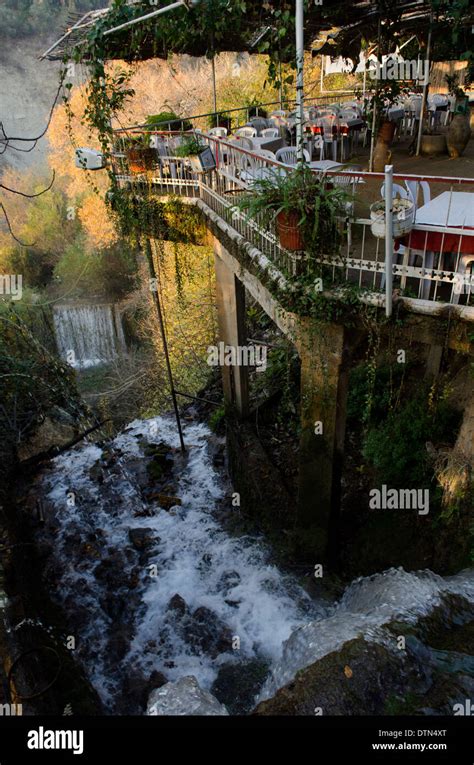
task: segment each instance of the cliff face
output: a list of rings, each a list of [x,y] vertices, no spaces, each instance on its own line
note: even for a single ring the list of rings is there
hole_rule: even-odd
[[[0,48],[0,118],[8,136],[35,137],[44,130],[58,88],[60,63],[46,60],[39,61],[39,57],[60,34],[60,29],[55,29],[52,38],[32,37],[7,40]],[[213,98],[211,64],[207,59],[175,56],[168,61],[155,59],[135,65],[130,83],[136,95],[127,106],[121,119],[122,125],[143,123],[148,115],[171,110],[181,115],[191,115],[213,111]],[[250,103],[257,97],[269,100],[276,95],[260,92],[265,77],[266,65],[262,58],[224,52],[216,60],[216,74],[219,109],[235,103]],[[20,172],[32,168],[40,170],[46,165],[49,146],[47,134],[30,153],[11,149],[0,157],[0,173],[8,166]],[[83,83],[87,73],[86,67],[76,66],[72,82],[75,87]],[[31,145],[15,144],[24,149]]]
[[[0,54],[0,118],[3,123],[7,136],[24,137],[36,137],[44,130],[57,89],[58,83],[59,62],[39,61],[38,57],[47,46],[48,42],[35,37],[25,39],[13,39],[3,42]],[[45,164],[48,147],[47,137],[44,137],[31,152],[9,150],[1,157],[0,171],[9,166],[21,171]],[[30,148],[31,144],[17,144],[21,149]]]

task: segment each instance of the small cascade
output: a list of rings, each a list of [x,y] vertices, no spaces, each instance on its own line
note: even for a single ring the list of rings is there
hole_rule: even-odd
[[[210,431],[202,422],[184,422],[187,456],[181,456],[174,421],[168,416],[134,421],[116,437],[102,444],[84,443],[57,457],[42,478],[42,492],[47,517],[41,534],[44,549],[49,549],[45,571],[53,597],[61,604],[68,619],[70,634],[82,636],[75,654],[110,713],[144,713],[147,693],[167,681],[172,683],[172,703],[178,707],[189,703],[189,694],[202,700],[191,678],[195,678],[204,694],[215,690],[225,677],[258,678],[245,711],[293,680],[297,672],[342,647],[344,643],[363,635],[368,643],[387,643],[386,625],[393,619],[411,626],[444,604],[444,599],[457,595],[474,604],[474,570],[467,570],[446,578],[429,571],[408,572],[397,568],[358,579],[348,586],[338,602],[310,598],[300,581],[276,568],[270,549],[260,536],[232,534],[219,521],[223,506],[228,506],[232,488],[213,466]],[[160,505],[160,490],[150,489],[149,454],[161,454],[153,475],[167,485],[172,503]]]
[[[86,305],[63,305],[54,306],[54,323],[57,343],[60,356],[76,368],[83,369],[110,361],[126,350],[126,345],[120,315],[117,306],[110,304]]]

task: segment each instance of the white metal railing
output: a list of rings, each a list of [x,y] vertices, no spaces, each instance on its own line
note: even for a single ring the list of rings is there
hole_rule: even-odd
[[[292,99],[285,99],[283,106],[280,101],[276,101],[259,104],[250,104],[245,106],[227,109],[222,109],[217,112],[209,112],[187,117],[178,117],[174,120],[166,120],[160,125],[156,125],[153,129],[172,131],[182,131],[186,129],[185,125],[191,123],[194,129],[198,128],[204,130],[208,129],[211,117],[217,127],[231,118],[234,129],[244,125],[253,117],[259,117],[266,113],[283,109],[288,112],[296,110],[296,101]],[[305,108],[314,108],[326,106],[336,103],[342,104],[354,98],[353,91],[341,91],[314,97],[305,97]],[[118,129],[115,131],[117,135],[128,134],[133,130],[148,130],[150,126],[145,123]]]
[[[402,194],[414,203],[413,225],[409,233],[394,240],[394,248],[386,247],[385,239],[373,235],[370,205],[379,200],[389,201],[386,209],[389,215],[391,206],[385,174],[345,170],[321,172],[315,169],[327,183],[343,184],[350,194],[347,206],[346,230],[340,252],[337,256],[321,253],[317,262],[330,268],[330,277],[334,282],[347,281],[369,290],[380,291],[388,288],[386,276],[391,274],[394,287],[400,288],[408,296],[447,303],[474,305],[474,179],[393,174],[393,195]],[[208,135],[200,136],[212,148],[216,161],[216,170],[203,174],[195,173],[186,158],[176,157],[174,153],[180,140],[180,133],[154,133],[155,157],[151,167],[140,173],[129,173],[125,153],[118,150],[115,157],[115,171],[118,179],[125,183],[146,184],[159,193],[199,197],[218,215],[268,258],[278,269],[287,274],[295,273],[298,256],[281,247],[273,224],[263,226],[261,219],[251,219],[235,205],[239,197],[251,191],[255,180],[277,172],[285,174],[294,171],[293,166],[283,164],[242,147],[238,143]]]

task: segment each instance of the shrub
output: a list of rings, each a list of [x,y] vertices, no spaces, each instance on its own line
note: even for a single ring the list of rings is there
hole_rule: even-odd
[[[429,410],[427,391],[422,391],[409,400],[397,411],[391,412],[384,421],[369,430],[366,437],[363,452],[364,456],[375,468],[380,481],[393,487],[420,488],[429,485],[432,474],[426,447],[426,442],[441,443],[453,443],[459,424],[461,415],[444,401],[439,402],[434,410]]]
[[[154,115],[149,115],[146,120],[146,124],[149,126],[155,127],[160,130],[181,130],[186,131],[192,129],[192,123],[184,117],[180,123],[175,121],[182,119],[172,111],[164,111]]]

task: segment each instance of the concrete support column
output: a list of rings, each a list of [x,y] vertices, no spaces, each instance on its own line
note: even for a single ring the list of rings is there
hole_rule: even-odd
[[[245,323],[245,288],[234,273],[215,252],[216,292],[218,314],[219,340],[227,346],[237,348],[247,345]],[[249,398],[248,367],[241,365],[225,366],[221,366],[225,402],[227,406],[231,407],[240,418],[245,418],[249,412]]]
[[[298,527],[308,530],[308,539],[310,548],[320,560],[328,556],[333,557],[333,545],[336,535],[340,502],[340,486],[344,449],[349,366],[346,331],[343,326],[334,324],[316,325],[301,321],[298,331],[297,345],[301,361],[301,429],[299,459],[299,483],[297,517]]]
[[[444,349],[443,346],[433,344],[429,346],[425,370],[425,379],[435,379],[439,376],[440,372]]]

